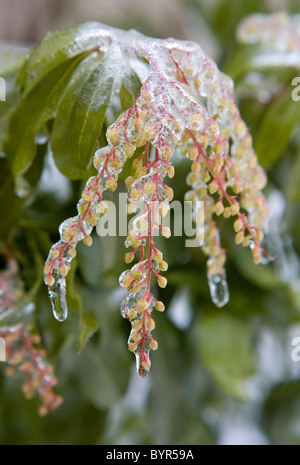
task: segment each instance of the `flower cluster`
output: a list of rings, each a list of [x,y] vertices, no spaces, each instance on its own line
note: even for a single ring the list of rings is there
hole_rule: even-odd
[[[41,404],[39,408],[40,415],[46,415],[49,411],[57,408],[62,403],[62,398],[53,391],[53,387],[57,384],[57,380],[55,376],[53,367],[47,360],[45,351],[41,346],[41,340],[40,335],[34,332],[32,325],[15,324],[17,325],[8,325],[0,327],[0,335],[5,342],[5,361],[7,364],[7,374],[12,375],[16,369],[20,370],[24,373],[25,380],[22,387],[26,398],[32,398],[37,392],[41,399]],[[11,257],[7,257],[7,266],[5,270],[0,272],[0,320],[2,320],[14,311],[14,307],[20,300],[24,293],[24,286],[19,274],[17,262]]]
[[[180,149],[184,156],[191,160],[191,171],[186,182],[192,188],[186,193],[189,200],[204,200],[205,204],[203,221],[205,241],[202,248],[207,257],[207,274],[213,301],[220,307],[228,302],[228,292],[224,265],[226,257],[221,244],[216,218],[221,215],[226,218],[234,217],[233,226],[236,243],[250,248],[255,264],[264,261],[266,257],[261,245],[263,234],[262,230],[268,211],[262,190],[266,183],[266,175],[259,165],[252,146],[252,139],[240,115],[234,99],[232,80],[218,70],[217,66],[201,49],[197,44],[169,39],[165,41],[146,38],[133,32],[117,32],[113,29],[105,28],[106,34],[110,31],[111,44],[120,48],[121,52],[144,58],[148,61],[150,74],[143,81],[140,93],[132,106],[119,117],[107,130],[107,146],[96,151],[93,164],[99,173],[88,181],[77,207],[78,215],[65,221],[60,227],[60,241],[52,247],[44,271],[55,315],[60,321],[66,317],[65,289],[65,277],[69,270],[77,242],[83,240],[87,245],[91,244],[91,231],[107,208],[103,195],[105,189],[116,190],[118,177],[126,160],[131,158],[134,175],[127,178],[126,185],[128,192],[128,213],[132,214],[141,201],[143,206],[135,220],[124,245],[132,249],[124,255],[126,263],[137,261],[130,270],[125,271],[120,278],[120,285],[129,291],[121,306],[122,315],[131,322],[131,332],[129,338],[129,350],[135,353],[139,375],[145,376],[150,368],[149,351],[157,348],[157,343],[151,335],[155,325],[151,315],[153,310],[164,311],[164,305],[154,297],[151,288],[151,277],[163,288],[168,282],[160,273],[168,270],[162,252],[156,248],[154,241],[154,229],[159,229],[163,237],[169,237],[171,232],[161,221],[168,211],[174,192],[165,182],[165,177],[173,178],[175,172],[172,160],[175,150]],[[143,148],[141,156],[134,156],[136,148]]]
[[[283,12],[266,15],[267,14],[255,14],[248,17],[240,24],[237,34],[238,40],[243,43],[260,43],[266,46],[270,46],[286,55],[286,60],[291,66],[293,63],[299,68],[300,58],[300,20],[299,15],[290,16]]]

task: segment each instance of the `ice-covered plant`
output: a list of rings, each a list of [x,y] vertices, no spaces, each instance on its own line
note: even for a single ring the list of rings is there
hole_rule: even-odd
[[[123,31],[96,23],[88,23],[78,27],[48,35],[37,48],[30,53],[19,77],[21,101],[10,122],[11,135],[6,144],[6,150],[13,157],[12,166],[15,174],[19,178],[25,174],[35,157],[35,138],[42,125],[50,121],[46,130],[58,169],[74,180],[89,176],[77,206],[77,215],[66,220],[59,226],[60,240],[51,248],[44,270],[44,279],[48,289],[55,317],[62,322],[67,316],[66,293],[66,278],[79,241],[91,246],[93,228],[108,208],[105,198],[105,190],[116,191],[119,176],[125,166],[131,165],[131,175],[125,180],[128,191],[128,214],[134,213],[137,203],[142,202],[143,208],[135,219],[124,245],[129,249],[125,256],[126,263],[136,263],[120,276],[120,285],[129,291],[121,306],[122,316],[130,321],[129,350],[136,354],[138,374],[145,377],[150,367],[149,351],[158,347],[151,334],[155,326],[152,316],[153,310],[164,311],[164,304],[155,298],[153,279],[163,289],[168,281],[163,274],[168,266],[155,242],[155,230],[159,229],[163,237],[170,237],[171,231],[161,224],[173,197],[173,192],[166,180],[176,175],[173,162],[174,152],[179,152],[192,162],[187,181],[189,187],[186,199],[204,201],[204,210],[198,212],[197,222],[203,225],[204,243],[200,246],[207,257],[207,275],[213,302],[220,307],[227,303],[229,296],[224,265],[227,254],[221,244],[217,217],[232,218],[235,242],[250,248],[255,264],[266,260],[266,255],[261,245],[264,223],[268,212],[265,198],[262,191],[266,183],[266,175],[258,163],[252,144],[252,139],[235,103],[233,83],[202,50],[198,44],[171,39],[163,40],[148,38],[134,31]],[[32,103],[28,124],[17,141],[13,135],[13,128],[22,125],[22,117]],[[44,97],[44,102],[38,102],[36,96]]]
[[[256,115],[252,119],[252,128],[256,132],[255,147],[260,163],[267,169],[274,164],[287,148],[291,140],[295,140],[294,149],[298,145],[295,137],[296,127],[299,123],[299,87],[300,79],[299,75],[300,61],[300,15],[289,15],[283,11],[267,15],[259,13],[250,15],[242,20],[237,30],[237,41],[241,44],[234,56],[229,67],[236,81],[236,88],[241,104],[246,100],[257,101]],[[298,171],[296,163],[291,172],[290,180],[291,192],[294,192],[298,182]]]
[[[49,411],[57,408],[62,403],[62,397],[54,392],[53,387],[58,383],[52,366],[47,359],[46,353],[41,344],[41,338],[31,323],[27,324],[21,322],[9,323],[9,319],[18,304],[24,295],[24,284],[20,276],[20,272],[16,260],[11,256],[6,253],[6,265],[4,269],[0,271],[0,322],[4,321],[4,325],[0,327],[0,336],[5,342],[5,361],[7,364],[7,372],[10,376],[17,370],[23,373],[24,379],[22,388],[26,398],[29,399],[38,394],[41,400],[39,411],[40,415],[46,415]],[[27,314],[32,310],[33,302],[27,305]]]
[[[284,12],[269,14],[254,14],[244,19],[239,26],[237,33],[237,37],[240,42],[250,44],[255,44],[259,43],[277,52],[277,61],[274,53],[271,64],[274,66],[280,66],[284,65],[300,67],[300,15],[290,16]]]

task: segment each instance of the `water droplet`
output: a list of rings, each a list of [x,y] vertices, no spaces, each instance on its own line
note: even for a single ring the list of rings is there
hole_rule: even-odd
[[[215,305],[220,308],[224,306],[228,303],[229,299],[229,293],[228,286],[227,282],[225,278],[218,274],[214,275],[212,275],[208,276],[208,281],[212,300]]]
[[[255,247],[255,241],[253,239],[249,239],[249,247],[252,251]]]
[[[22,176],[17,176],[15,179],[15,192],[18,197],[22,198],[26,198],[30,195],[31,191],[31,188],[29,182]]]
[[[261,259],[260,263],[263,265],[269,264],[275,260],[276,256],[269,253],[263,250],[262,251],[261,255]]]
[[[66,320],[68,312],[66,301],[66,293],[65,289],[61,289],[57,291],[49,291],[50,302],[51,302],[53,314],[56,319],[61,322]]]
[[[38,145],[43,145],[47,143],[48,142],[48,138],[44,133],[40,132],[41,133],[36,134],[35,139],[35,143]]]

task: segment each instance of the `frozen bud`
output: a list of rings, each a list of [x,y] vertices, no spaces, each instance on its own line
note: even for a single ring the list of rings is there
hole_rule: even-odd
[[[231,207],[226,207],[224,210],[223,214],[224,218],[229,218],[232,214]]]
[[[50,257],[53,259],[57,258],[59,255],[59,250],[55,249],[52,249],[50,253]]]
[[[106,202],[102,202],[99,207],[99,211],[101,215],[102,213],[103,215],[107,213],[109,209],[107,204]]]
[[[170,202],[171,201],[172,201],[174,195],[173,190],[172,188],[168,187],[167,187],[165,191],[166,196]]]
[[[131,198],[134,200],[139,200],[140,196],[141,198],[141,194],[136,188],[132,188],[130,194]]]
[[[168,268],[168,264],[167,262],[163,260],[159,265],[159,270],[162,271],[166,271]]]
[[[136,170],[140,169],[140,167],[141,169],[143,165],[143,161],[141,159],[137,158],[133,161],[132,166],[132,168]]]
[[[92,193],[88,192],[83,192],[82,195],[82,200],[83,198],[84,202],[89,203],[93,200],[93,197]]]
[[[131,274],[134,280],[136,280],[140,279],[141,273],[140,271],[133,269],[131,270]]]
[[[264,237],[264,233],[261,231],[259,229],[256,233],[256,237],[259,242],[260,242],[262,241]]]
[[[95,226],[97,225],[98,221],[98,217],[95,215],[90,215],[92,216],[88,216],[87,215],[86,220],[90,225]]]
[[[159,250],[158,249],[156,253],[152,255],[152,257],[157,263],[161,263],[163,259],[163,255],[161,251]]]
[[[213,194],[217,192],[218,188],[218,184],[214,181],[213,181],[209,184],[208,189],[210,194]]]
[[[162,236],[168,238],[171,236],[171,231],[169,227],[162,227]]]
[[[88,246],[90,247],[93,243],[93,238],[92,240],[91,236],[85,236],[83,240],[83,243]]]
[[[194,160],[198,155],[199,153],[197,148],[195,147],[193,147],[189,152],[189,156],[190,160]]]
[[[148,304],[146,300],[140,299],[137,303],[137,308],[139,312],[143,312],[148,308]]]
[[[238,232],[243,229],[243,224],[242,220],[238,218],[239,219],[236,219],[233,225],[235,233],[236,232]]]
[[[64,277],[66,277],[69,271],[69,267],[66,265],[61,265],[59,269],[60,274]]]
[[[137,137],[136,142],[136,146],[137,148],[141,147],[146,144],[147,140],[144,136],[145,135],[141,135]]]
[[[107,131],[107,140],[112,144],[114,144],[118,142],[120,138],[120,136],[118,132],[113,128],[109,128]]]
[[[146,182],[144,186],[144,191],[147,196],[150,197],[153,195],[156,189],[156,184],[152,182]]]
[[[139,333],[135,331],[131,331],[130,338],[130,340],[134,342],[138,342],[139,341],[141,337]]]
[[[173,178],[175,174],[175,170],[174,166],[169,166],[167,173],[169,178]]]
[[[117,169],[121,168],[122,166],[122,161],[120,159],[116,158],[117,159],[113,159],[111,162],[111,166]]]
[[[126,146],[124,150],[125,155],[129,158],[133,155],[135,151],[135,147],[133,145],[129,144],[127,145]]]
[[[133,123],[135,128],[138,130],[140,127],[142,123],[142,119],[138,117],[138,118],[135,119]]]
[[[236,124],[234,129],[237,135],[240,136],[241,136],[246,133],[247,129],[245,123],[242,121],[238,121]]]
[[[148,358],[147,360],[143,360],[141,364],[142,368],[147,371],[149,371],[151,366],[151,362]]]
[[[234,216],[239,213],[240,208],[238,204],[233,204],[235,205],[231,205],[230,209],[232,217],[233,216]]]
[[[117,189],[117,183],[116,179],[112,178],[109,178],[106,182],[106,186],[109,190],[114,191]]]
[[[125,256],[125,263],[129,264],[130,263],[133,261],[134,257],[133,253],[126,253]]]
[[[200,173],[201,167],[200,163],[195,161],[194,161],[191,166],[191,171],[195,174],[196,174]]]
[[[238,168],[235,166],[231,166],[229,170],[230,175],[234,178],[238,175]]]
[[[133,184],[134,180],[135,180],[133,176],[130,176],[126,178],[125,183],[127,189],[129,189],[132,184]]]
[[[153,351],[157,350],[158,346],[158,345],[157,341],[153,339],[150,343],[150,347]]]
[[[55,280],[53,276],[48,276],[45,281],[48,286],[51,287],[55,284]]]
[[[133,342],[129,342],[128,346],[128,350],[131,352],[134,352],[136,349],[136,344]]]
[[[154,139],[156,135],[155,130],[150,126],[145,126],[143,131],[143,135],[146,140],[150,141]]]
[[[165,306],[164,306],[163,302],[159,301],[157,301],[155,307],[157,311],[163,312],[165,310]]]
[[[147,321],[146,326],[147,330],[149,331],[153,331],[155,328],[155,323],[153,319],[151,318]]]
[[[235,243],[237,244],[241,244],[243,242],[244,238],[244,233],[242,231],[238,232],[235,236]]]
[[[259,264],[261,261],[261,255],[260,251],[255,251],[255,248],[254,251],[252,251],[253,260],[254,264]]]
[[[233,190],[235,194],[237,194],[241,192],[242,190],[242,186],[240,182],[236,182],[233,186]]]
[[[150,101],[152,97],[151,93],[147,90],[143,90],[141,94],[144,99],[148,101]]]
[[[172,155],[172,150],[170,148],[166,148],[164,155],[165,160],[168,161],[171,159]]]
[[[250,237],[252,236],[245,236],[243,240],[242,245],[244,247],[248,247],[250,242]]]
[[[159,286],[159,287],[164,288],[166,287],[167,283],[167,279],[164,277],[160,276],[157,280],[157,282]]]
[[[224,206],[222,202],[220,201],[218,201],[215,205],[214,210],[217,216],[221,215],[224,211]]]

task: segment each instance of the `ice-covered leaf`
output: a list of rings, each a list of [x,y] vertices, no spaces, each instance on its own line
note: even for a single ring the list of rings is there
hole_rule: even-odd
[[[56,164],[62,173],[73,179],[83,178],[91,163],[98,141],[101,132],[106,110],[111,100],[114,90],[114,84],[119,72],[120,63],[117,52],[111,50],[102,58],[101,54],[95,52],[85,58],[80,64],[74,73],[58,109],[51,136],[51,146]]]
[[[297,124],[299,124],[300,120],[299,103],[292,101],[290,90],[286,93],[267,108],[261,123],[255,142],[255,146],[260,162],[264,167],[268,167],[275,163],[279,157],[283,154],[288,145],[292,133]]]

